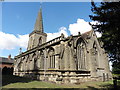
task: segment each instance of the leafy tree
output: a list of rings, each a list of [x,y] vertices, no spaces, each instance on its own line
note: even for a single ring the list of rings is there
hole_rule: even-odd
[[[99,32],[103,34],[102,35],[101,39],[104,44],[103,46],[109,55],[110,59],[113,63],[113,72],[115,73],[119,73],[117,72],[118,70],[120,74],[120,2],[101,2],[99,6],[97,5],[92,1],[91,3],[92,7],[91,10],[93,13],[93,15],[89,15],[90,19],[94,21],[98,21],[98,24],[94,25],[92,23],[92,26],[94,30]]]

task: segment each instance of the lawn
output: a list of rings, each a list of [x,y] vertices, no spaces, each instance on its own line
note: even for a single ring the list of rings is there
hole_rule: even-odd
[[[111,81],[103,82],[92,82],[82,83],[78,85],[72,84],[57,84],[43,81],[39,81],[28,79],[30,78],[26,78],[15,76],[7,76],[5,75],[3,76],[2,85],[3,83],[2,88],[3,90],[9,88],[7,89],[13,88],[11,89],[16,88],[18,89],[19,88],[25,89],[23,88],[30,88],[28,89],[33,88],[77,88],[86,89],[90,90],[89,89],[93,90],[94,88],[94,90],[99,89],[113,89],[113,84],[111,79]],[[120,83],[119,84],[120,86]]]

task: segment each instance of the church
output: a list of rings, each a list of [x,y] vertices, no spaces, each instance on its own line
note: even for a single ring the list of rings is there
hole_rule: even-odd
[[[94,31],[92,30],[82,34],[78,31],[78,35],[71,35],[67,37],[65,37],[63,33],[59,36],[47,42],[46,40],[47,36],[46,32],[45,34],[44,32],[42,16],[42,9],[39,10],[33,32],[32,31],[29,35],[29,40],[28,44],[27,51],[23,52],[16,56],[15,55],[14,72],[13,74],[18,76],[27,77],[34,79],[53,82],[61,84],[64,83],[71,83],[78,84],[82,82],[93,81],[106,81],[111,79],[111,73],[109,67],[108,56],[104,49],[102,45],[98,40],[96,35]]]

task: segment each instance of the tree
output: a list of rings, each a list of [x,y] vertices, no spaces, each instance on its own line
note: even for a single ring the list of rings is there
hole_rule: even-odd
[[[94,21],[98,21],[98,24],[94,25],[92,23],[92,26],[94,30],[99,32],[103,34],[102,35],[101,39],[104,44],[103,46],[109,55],[110,59],[111,62],[112,60],[113,64],[113,72],[116,73],[116,70],[119,71],[120,74],[120,2],[101,2],[99,6],[97,6],[92,0],[91,4],[92,6],[91,10],[93,13],[93,15],[89,15],[90,19]]]

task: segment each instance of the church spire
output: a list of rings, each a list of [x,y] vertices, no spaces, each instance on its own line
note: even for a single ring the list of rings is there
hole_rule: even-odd
[[[38,14],[34,28],[34,31],[38,31],[43,32],[43,25],[42,12],[42,7],[40,7],[40,9],[38,13]]]

